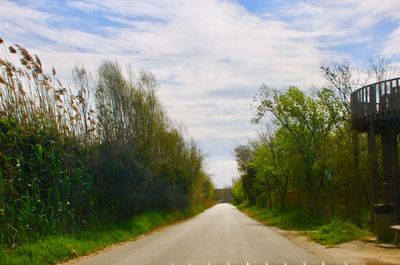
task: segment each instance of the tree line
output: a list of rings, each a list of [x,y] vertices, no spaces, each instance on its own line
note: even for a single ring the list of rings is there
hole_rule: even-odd
[[[135,72],[130,69],[125,74],[116,61],[105,61],[101,63],[94,77],[82,67],[74,67],[73,72],[74,85],[71,89],[64,86],[58,81],[55,68],[49,74],[44,72],[40,59],[19,45],[7,46],[0,38],[0,244],[14,246],[36,237],[56,233],[73,232],[96,224],[124,220],[140,213],[151,210],[183,210],[211,200],[214,187],[209,175],[204,170],[204,155],[194,141],[186,136],[181,129],[170,120],[159,101],[156,93],[158,85],[154,76],[146,71]]]
[[[251,205],[257,205],[261,207],[295,210],[323,219],[344,218],[354,221],[360,226],[370,226],[369,210],[373,201],[372,178],[369,164],[367,135],[357,135],[351,128],[350,95],[354,90],[372,82],[385,80],[397,74],[397,69],[393,68],[381,56],[370,61],[369,68],[365,70],[352,67],[348,61],[320,67],[327,84],[321,88],[314,88],[306,91],[294,86],[281,90],[264,85],[260,87],[253,100],[254,116],[251,122],[260,126],[261,130],[255,139],[251,139],[245,144],[237,146],[234,151],[240,175],[234,182],[232,190],[236,203],[247,202]],[[374,201],[382,201],[382,186],[374,187],[378,197]],[[381,143],[378,138],[377,149],[379,150]]]

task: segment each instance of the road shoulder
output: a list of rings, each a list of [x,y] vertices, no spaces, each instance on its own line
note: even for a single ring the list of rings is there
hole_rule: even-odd
[[[310,239],[305,231],[298,231],[284,230],[277,227],[268,225],[264,223],[263,224],[290,240],[298,246],[304,249],[311,254],[318,256],[328,264],[332,263],[341,264],[350,263],[381,265],[379,264],[392,265],[398,265],[400,260],[400,249],[392,249],[379,247],[377,243],[361,240],[355,240],[331,246],[322,245]],[[249,215],[245,212],[246,215]]]

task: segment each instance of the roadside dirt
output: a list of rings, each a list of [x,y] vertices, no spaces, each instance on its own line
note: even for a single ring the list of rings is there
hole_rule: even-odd
[[[355,264],[378,265],[400,265],[400,248],[382,248],[375,242],[369,242],[357,240],[344,243],[334,246],[323,246],[309,239],[307,236],[300,232],[296,231],[287,231],[276,228],[272,228],[278,232],[309,252],[318,256],[324,260],[326,265],[335,264],[346,264],[350,265]]]

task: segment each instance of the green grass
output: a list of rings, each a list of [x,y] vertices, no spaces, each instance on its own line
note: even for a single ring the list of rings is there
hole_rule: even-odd
[[[133,218],[125,222],[111,224],[94,227],[74,234],[49,236],[15,247],[14,249],[0,248],[0,264],[14,265],[25,264],[39,265],[44,264],[55,264],[92,253],[114,244],[130,240],[140,235],[148,233],[155,229],[184,219],[203,211],[206,207],[196,207],[183,213],[175,211],[173,212],[149,212]]]
[[[320,218],[312,217],[300,211],[292,209],[283,211],[275,208],[271,209],[255,207],[243,204],[238,206],[239,209],[244,212],[251,217],[259,221],[268,225],[276,226],[282,229],[293,230],[306,231],[311,230],[315,230],[322,225],[322,221]]]
[[[249,206],[244,204],[238,206],[239,209],[251,217],[265,224],[275,226],[287,230],[303,231],[308,237],[317,242],[324,245],[334,245],[353,240],[360,239],[370,234],[369,232],[360,228],[348,221],[337,220],[329,221],[325,220],[322,218],[310,216],[295,209],[290,209],[282,211],[278,209],[269,209]]]
[[[361,229],[355,225],[347,221],[332,221],[331,223],[319,227],[316,232],[309,233],[309,237],[318,242],[325,245],[334,245],[353,240],[360,239],[369,235],[369,232]]]

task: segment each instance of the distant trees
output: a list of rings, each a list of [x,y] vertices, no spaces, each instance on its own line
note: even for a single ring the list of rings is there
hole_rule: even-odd
[[[216,189],[214,190],[214,194],[215,200],[224,203],[228,203],[232,202],[232,192],[230,187],[225,187],[221,189]]]
[[[151,73],[143,71],[135,74],[131,71],[125,76],[117,62],[105,61],[101,64],[94,79],[83,67],[76,67],[73,71],[75,85],[74,89],[67,89],[57,80],[54,69],[50,75],[44,73],[39,58],[29,54],[27,50],[19,46],[6,46],[0,38],[0,47],[3,52],[0,62],[0,244],[15,245],[38,235],[73,231],[95,223],[126,219],[138,213],[150,210],[169,209],[183,210],[212,199],[213,185],[203,166],[203,155],[192,139],[188,141],[182,131],[169,120],[156,95],[157,81]]]

